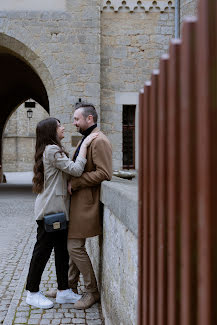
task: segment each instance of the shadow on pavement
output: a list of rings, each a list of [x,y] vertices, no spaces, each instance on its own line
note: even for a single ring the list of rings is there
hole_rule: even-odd
[[[10,196],[23,197],[23,195],[31,196],[33,197],[37,195],[32,192],[32,185],[30,184],[7,184],[1,183],[0,186],[0,196],[1,198],[5,196],[5,197]]]

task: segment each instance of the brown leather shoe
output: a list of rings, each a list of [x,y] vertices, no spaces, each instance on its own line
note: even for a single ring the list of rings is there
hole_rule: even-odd
[[[57,290],[58,289],[51,289],[45,292],[45,296],[53,298],[56,298]],[[78,294],[78,292],[77,288],[72,288],[73,292],[77,294]]]
[[[92,293],[88,293],[90,292],[83,294],[82,298],[76,302],[73,306],[73,308],[78,309],[85,309],[89,308],[98,301],[100,297],[98,292]]]

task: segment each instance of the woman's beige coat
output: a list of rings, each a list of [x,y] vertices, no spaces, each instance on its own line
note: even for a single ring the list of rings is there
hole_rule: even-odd
[[[35,216],[36,220],[42,220],[44,215],[47,214],[61,212],[65,212],[68,221],[69,201],[69,195],[67,192],[67,183],[68,175],[71,175],[75,177],[80,177],[84,169],[86,163],[86,159],[78,156],[75,163],[64,154],[60,154],[58,151],[61,149],[56,145],[47,145],[44,151],[43,156],[44,169],[45,183],[45,189],[42,193],[37,196],[35,204]]]
[[[71,181],[72,191],[70,209],[70,216],[68,236],[70,238],[85,238],[99,235],[102,231],[102,221],[101,219],[102,215],[100,207],[100,190],[101,182],[105,180],[110,180],[112,176],[112,152],[111,145],[108,138],[96,128],[91,133],[99,132],[99,135],[91,143],[87,150],[87,161],[84,172],[81,176],[77,178],[73,177]]]

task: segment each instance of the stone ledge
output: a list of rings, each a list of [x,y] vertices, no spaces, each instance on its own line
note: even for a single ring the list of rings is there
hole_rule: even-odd
[[[175,0],[154,0],[156,1],[150,0],[124,0],[126,1],[120,0],[103,0],[101,4],[101,11],[103,11],[107,9],[117,12],[124,9],[128,9],[130,13],[131,12],[143,10],[147,12],[153,11],[155,9],[161,11],[159,12],[164,12],[168,9],[170,8],[174,9],[175,7]]]
[[[119,177],[113,177],[111,181],[104,181],[101,186],[101,202],[118,218],[119,218],[122,223],[138,238],[138,185],[136,180],[131,181],[118,178]]]

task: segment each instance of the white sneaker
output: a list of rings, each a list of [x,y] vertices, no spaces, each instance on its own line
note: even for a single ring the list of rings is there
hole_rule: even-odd
[[[35,307],[44,309],[48,309],[53,307],[54,306],[53,302],[45,297],[40,291],[36,292],[33,292],[27,291],[26,303]]]
[[[66,303],[74,303],[78,301],[81,297],[81,295],[79,295],[73,292],[72,289],[65,289],[67,290],[63,290],[61,291],[57,290],[56,301],[56,302],[61,304]]]

